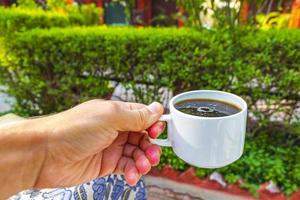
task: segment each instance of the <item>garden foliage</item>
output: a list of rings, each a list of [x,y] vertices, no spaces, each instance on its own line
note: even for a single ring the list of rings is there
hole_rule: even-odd
[[[58,10],[51,10],[35,9],[16,7],[8,8],[0,7],[0,35],[6,34],[11,35],[16,32],[24,31],[36,28],[66,27],[69,26],[84,26],[97,25],[99,20],[99,9],[92,4],[91,5],[75,6],[69,6],[64,9]]]
[[[198,31],[186,28],[181,29],[169,28],[122,28],[100,27],[75,27],[28,30],[34,27],[43,28],[49,28],[53,26],[67,26],[70,22],[69,18],[64,15],[54,15],[46,14],[42,11],[37,11],[38,21],[24,17],[18,19],[11,19],[7,16],[0,15],[0,28],[8,27],[15,39],[5,42],[5,56],[1,57],[2,63],[0,69],[0,82],[8,88],[6,92],[16,98],[15,111],[21,114],[30,116],[34,115],[54,113],[71,107],[83,101],[93,98],[108,98],[112,92],[112,84],[121,83],[128,89],[132,89],[136,102],[149,103],[154,100],[162,101],[161,94],[164,87],[176,94],[186,91],[200,89],[214,89],[232,92],[241,96],[248,102],[250,114],[247,140],[245,144],[245,153],[240,160],[229,166],[219,169],[227,181],[233,183],[240,179],[245,181],[244,187],[255,190],[257,184],[272,180],[277,184],[288,194],[300,187],[300,156],[299,137],[300,129],[295,122],[299,120],[295,114],[300,98],[300,30],[281,30],[259,31],[237,30],[234,38],[227,32],[208,30]],[[186,169],[188,165],[176,157],[170,148],[164,148],[160,167],[166,164],[170,164],[177,169],[182,170]],[[275,128],[274,123],[278,116],[283,123],[279,126],[289,125],[285,129]],[[197,175],[206,177],[212,170],[197,169]],[[23,24],[25,28],[18,27],[13,24]]]

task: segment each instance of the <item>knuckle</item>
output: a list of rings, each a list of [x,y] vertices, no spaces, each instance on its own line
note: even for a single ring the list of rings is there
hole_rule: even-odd
[[[137,160],[142,156],[144,155],[143,151],[137,147],[136,147],[133,152],[132,155],[132,157],[136,160]]]

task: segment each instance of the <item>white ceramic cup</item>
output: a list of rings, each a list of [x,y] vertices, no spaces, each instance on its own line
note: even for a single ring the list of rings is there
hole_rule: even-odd
[[[194,166],[204,168],[218,168],[230,164],[239,159],[243,152],[246,128],[247,112],[247,103],[240,97],[230,93],[212,90],[198,90],[183,93],[173,97],[170,101],[169,106],[170,110],[170,114],[164,115],[160,118],[160,121],[165,121],[169,124],[167,129],[168,135],[168,139],[152,139],[151,142],[161,146],[168,146],[172,147],[177,156],[186,162]],[[241,109],[241,111],[232,115],[221,117],[203,117],[186,114],[176,109],[174,106],[177,102],[188,99],[194,99],[197,98],[201,98],[225,101],[235,105]]]

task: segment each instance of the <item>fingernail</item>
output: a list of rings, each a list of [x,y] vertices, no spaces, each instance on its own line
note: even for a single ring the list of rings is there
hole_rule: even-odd
[[[158,102],[154,102],[147,106],[148,108],[151,112],[156,114],[160,112],[161,106]]]

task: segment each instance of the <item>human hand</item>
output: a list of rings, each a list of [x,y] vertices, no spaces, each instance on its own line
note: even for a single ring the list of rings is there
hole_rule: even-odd
[[[47,138],[44,159],[34,186],[39,188],[46,187],[55,187],[76,185],[90,180],[100,176],[104,176],[112,173],[123,174],[129,185],[135,185],[142,175],[148,173],[151,168],[159,163],[161,151],[159,147],[149,142],[149,137],[156,138],[165,129],[165,124],[158,121],[163,112],[162,104],[154,103],[148,106],[141,104],[112,101],[92,100],[79,105],[69,110],[45,118],[43,123],[39,126],[46,126]]]

